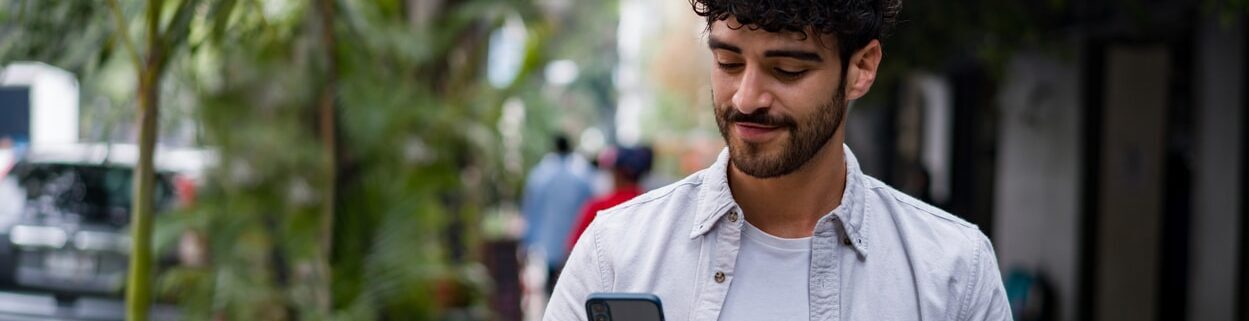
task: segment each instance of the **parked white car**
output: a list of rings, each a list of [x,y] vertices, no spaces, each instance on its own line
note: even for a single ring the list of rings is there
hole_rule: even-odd
[[[133,172],[137,151],[133,146],[72,144],[52,147],[37,147],[24,154],[0,179],[0,222],[0,284],[26,289],[51,292],[60,301],[71,301],[81,295],[119,295],[125,283],[130,245],[129,228]],[[181,180],[194,180],[211,153],[195,150],[158,150],[155,163],[157,171],[154,197],[158,216],[174,207],[178,201],[179,188],[175,186]],[[158,253],[158,260],[170,264],[177,258],[172,253]]]

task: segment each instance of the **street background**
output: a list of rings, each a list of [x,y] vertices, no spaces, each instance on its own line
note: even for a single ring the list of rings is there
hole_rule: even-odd
[[[712,113],[704,23],[683,0],[161,0],[54,1],[0,0],[0,287],[0,320],[119,320],[127,313],[124,288],[149,289],[151,320],[538,320],[568,237],[589,202],[624,195],[620,176],[640,175],[632,185],[642,192],[680,179],[709,165],[723,146]],[[906,0],[895,33],[884,40],[882,74],[870,94],[851,105],[846,137],[868,174],[976,224],[992,239],[1017,320],[1249,320],[1249,209],[1246,190],[1249,111],[1247,0],[1064,0],[960,1]],[[126,276],[138,252],[148,258],[139,279]],[[152,171],[152,188],[133,188],[130,178]],[[139,154],[151,140],[155,163],[145,167]],[[557,153],[557,136],[565,136],[570,152]],[[134,216],[153,218],[148,228],[134,223]]]

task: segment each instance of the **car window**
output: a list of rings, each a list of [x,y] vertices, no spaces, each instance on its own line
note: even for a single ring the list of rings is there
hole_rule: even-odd
[[[0,195],[0,198],[22,195],[26,204],[24,211],[29,215],[76,216],[86,221],[98,221],[124,226],[128,220],[131,205],[133,169],[126,167],[71,164],[18,164],[4,180],[15,181],[19,192],[11,196]],[[169,207],[173,192],[169,174],[158,174],[154,196],[158,212]]]

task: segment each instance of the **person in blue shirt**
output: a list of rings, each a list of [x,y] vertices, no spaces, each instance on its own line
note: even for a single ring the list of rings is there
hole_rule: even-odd
[[[530,172],[525,184],[522,205],[522,214],[526,221],[526,231],[522,240],[525,247],[532,252],[537,251],[545,259],[548,270],[547,292],[550,293],[567,254],[565,242],[576,217],[580,210],[592,195],[592,190],[589,178],[592,170],[588,161],[573,152],[568,139],[558,135],[555,139],[555,150],[544,157]]]

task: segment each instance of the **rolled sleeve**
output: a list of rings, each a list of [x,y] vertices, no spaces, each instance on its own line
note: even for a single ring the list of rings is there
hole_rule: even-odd
[[[975,266],[970,270],[973,275],[974,282],[971,286],[971,290],[965,294],[964,307],[959,320],[993,321],[1012,320],[1011,310],[1005,292],[994,250],[989,240],[980,234],[980,245],[976,253]]]

